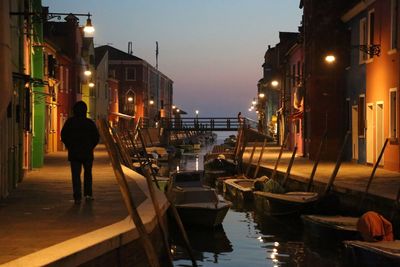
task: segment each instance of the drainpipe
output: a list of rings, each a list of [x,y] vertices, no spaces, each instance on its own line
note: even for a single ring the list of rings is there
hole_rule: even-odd
[[[9,1],[0,1],[0,79],[1,83],[0,90],[0,120],[4,115],[6,110],[11,99],[12,85],[11,57],[10,32],[10,28]]]

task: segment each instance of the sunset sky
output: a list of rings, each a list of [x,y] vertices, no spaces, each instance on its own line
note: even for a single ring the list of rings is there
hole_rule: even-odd
[[[155,42],[159,41],[159,70],[174,80],[174,103],[187,112],[189,116],[194,116],[194,111],[199,109],[199,116],[235,116],[240,111],[250,118],[256,118],[255,114],[248,111],[252,99],[256,96],[257,82],[262,76],[263,57],[268,45],[276,46],[280,31],[297,31],[301,18],[301,11],[299,7],[299,0],[120,0],[116,1],[102,0],[43,0],[43,6],[49,6],[49,12],[93,13],[92,21],[95,27],[95,46],[108,44],[127,52],[129,41],[133,42],[133,53],[155,66]],[[81,18],[81,24],[85,24],[85,18]]]

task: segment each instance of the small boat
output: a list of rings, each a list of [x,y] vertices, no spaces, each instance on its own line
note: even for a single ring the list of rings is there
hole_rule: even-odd
[[[361,266],[365,267],[380,266],[386,266],[391,267],[400,266],[400,240],[393,241],[381,241],[377,242],[355,241],[344,241],[345,251],[345,261],[348,266]]]
[[[302,219],[306,228],[308,236],[313,236],[317,239],[321,236],[325,236],[330,239],[337,242],[341,242],[344,240],[349,240],[360,239],[361,237],[357,229],[357,223],[360,217],[356,216],[327,215],[303,215]],[[389,139],[386,139],[379,156],[373,167],[371,174],[364,193],[364,197],[368,193],[370,186],[376,170],[383,155],[385,149]],[[325,209],[320,210],[326,213],[334,209],[336,205],[328,205],[332,207],[328,209]],[[361,199],[360,208],[362,203],[364,198]],[[328,204],[329,202],[329,198],[326,198]]]
[[[290,174],[291,168],[294,161],[297,149],[297,145],[295,144],[285,175],[281,184],[274,180],[275,173],[281,156],[283,145],[282,147],[271,178],[266,182],[262,191],[254,191],[254,198],[256,202],[256,207],[262,207],[269,215],[288,215],[292,214],[299,215],[305,212],[309,212],[317,202],[324,198],[325,199],[331,188],[336,177],[341,164],[343,155],[345,151],[345,146],[347,142],[350,132],[347,131],[332,174],[324,191],[321,195],[316,192],[305,191],[297,192],[289,192],[285,193],[285,186]],[[323,143],[324,138],[322,138],[319,149],[317,159],[315,163],[311,174],[310,175],[310,181],[312,181],[319,161],[319,156]],[[286,139],[284,143],[288,142],[286,137]]]
[[[220,198],[214,189],[203,185],[203,178],[204,174],[203,171],[184,171],[182,172],[177,172],[173,174],[168,186],[167,195],[168,199],[174,204],[180,216],[183,223],[187,225],[196,225],[210,227],[215,227],[221,224],[225,217],[231,205],[231,203]]]
[[[257,175],[259,170],[262,157],[267,143],[267,139],[265,138],[262,146],[257,165],[254,172],[252,179],[249,176],[249,174],[253,159],[255,151],[258,146],[258,142],[254,143],[247,167],[246,173],[242,175],[237,175],[229,177],[223,177],[223,192],[241,201],[250,201],[254,199],[253,194],[254,185],[256,180]],[[265,175],[260,179],[263,180],[268,179]]]
[[[228,179],[224,180],[223,186],[223,190],[224,194],[228,194],[232,197],[242,201],[249,201],[253,200],[253,189],[254,179],[240,178],[236,178],[238,179]]]
[[[277,215],[275,216],[283,215],[300,214],[312,208],[315,203],[319,198],[318,193],[314,192],[299,192],[277,193],[268,192],[260,191],[256,191],[253,193],[256,204],[258,209],[265,211],[270,215]]]
[[[355,217],[336,215],[302,215],[301,218],[303,222],[304,228],[305,238],[308,243],[315,244],[319,246],[321,245],[338,244],[344,240],[349,240],[360,239],[361,237],[357,229],[357,223],[359,218]],[[324,240],[320,240],[322,236]]]

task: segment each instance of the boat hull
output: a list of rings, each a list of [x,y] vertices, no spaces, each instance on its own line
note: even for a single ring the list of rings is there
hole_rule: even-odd
[[[187,226],[200,226],[213,228],[214,227],[221,225],[230,207],[231,206],[225,203],[223,204],[219,204],[218,207],[212,208],[207,208],[192,206],[184,205],[186,206],[177,205],[176,207],[183,224]]]
[[[253,187],[254,180],[250,179],[242,178],[244,179],[228,179],[224,180],[223,187],[223,192],[233,198],[239,201],[253,201],[254,197],[253,196],[253,191],[252,187]]]
[[[359,241],[344,241],[345,249],[345,262],[347,266],[361,266],[365,267],[380,266],[400,266],[400,241],[396,241],[374,242],[374,243]]]
[[[357,218],[341,216],[324,216],[306,215],[302,215],[301,218],[303,222],[304,228],[304,238],[306,242],[312,245],[317,246],[335,246],[339,244],[345,240],[353,240],[361,238],[357,230],[356,223],[357,225]],[[339,221],[346,219],[347,222],[339,224],[332,222],[337,219]]]
[[[295,215],[301,215],[299,214],[312,210],[313,206],[318,199],[318,193],[296,192],[292,192],[285,194],[278,194],[266,192],[258,191],[253,192],[256,209],[268,215],[280,216]],[[299,193],[304,194],[304,198],[298,197],[290,196],[291,193]]]

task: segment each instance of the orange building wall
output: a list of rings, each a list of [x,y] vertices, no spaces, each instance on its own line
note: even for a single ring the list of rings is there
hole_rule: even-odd
[[[376,110],[376,101],[383,101],[384,105],[384,136],[385,138],[389,136],[389,92],[390,88],[399,88],[398,84],[399,66],[399,53],[388,54],[390,47],[390,22],[390,1],[386,0],[382,1],[376,1],[375,4],[371,8],[375,9],[375,34],[374,38],[375,42],[381,44],[381,55],[378,57],[375,56],[371,62],[367,63],[367,82],[366,103],[374,103],[375,112]],[[383,162],[385,169],[400,171],[399,158],[399,147],[397,142],[389,142],[385,152]],[[374,140],[376,143],[376,116],[374,116]],[[376,161],[376,154],[380,152],[376,150],[376,146],[374,146],[374,161]]]

